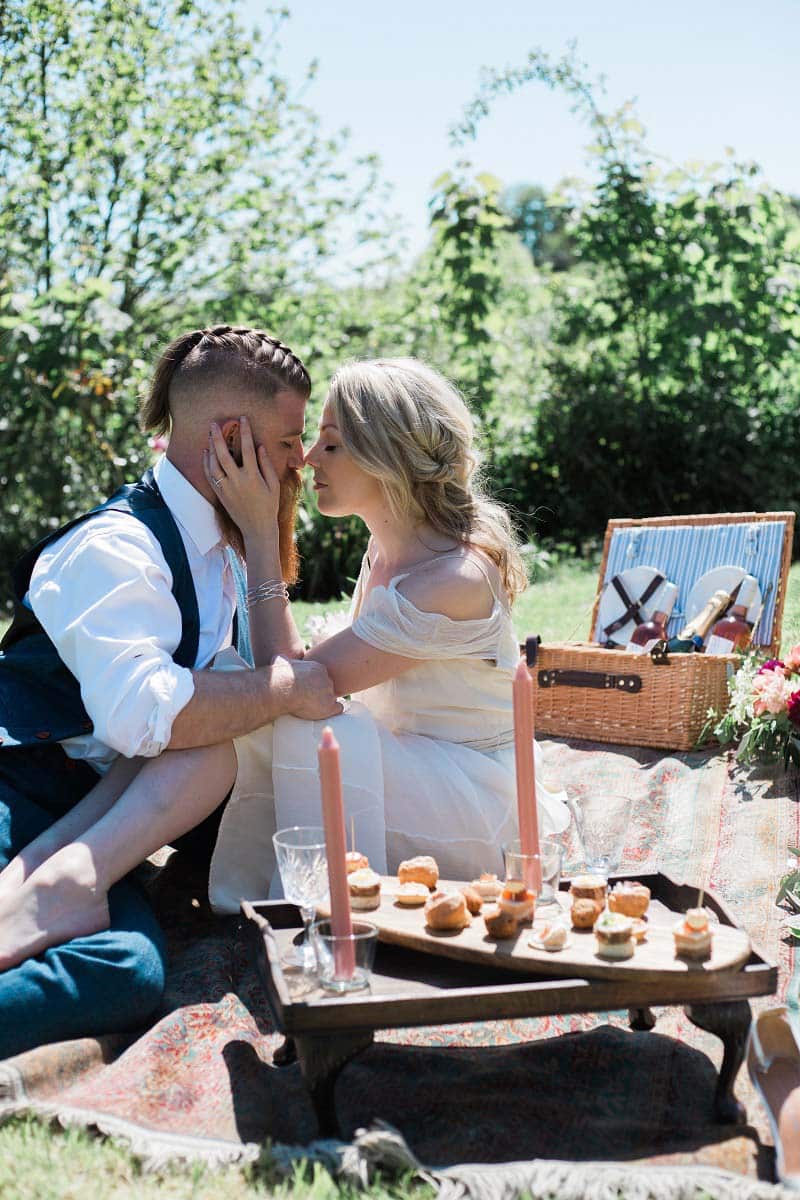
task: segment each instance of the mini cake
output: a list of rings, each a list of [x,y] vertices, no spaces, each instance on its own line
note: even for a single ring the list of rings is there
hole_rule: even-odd
[[[483,904],[483,900],[480,894],[470,885],[465,885],[460,888],[461,893],[464,895],[468,910],[472,916],[480,913]]]
[[[470,885],[481,897],[485,901],[496,901],[502,892],[503,886],[496,874],[482,873],[479,878],[472,880]]]
[[[632,936],[637,944],[645,940],[648,930],[648,924],[643,918],[632,918]]]
[[[643,918],[649,906],[651,894],[649,888],[639,882],[627,881],[620,881],[608,893],[608,906],[610,910],[632,918]]]
[[[602,876],[586,875],[578,875],[571,881],[570,890],[573,899],[591,899],[600,904],[601,908],[605,905],[607,886],[606,880]]]
[[[582,898],[574,900],[571,910],[571,918],[573,927],[577,929],[592,929],[602,911],[602,905],[594,900]]]
[[[518,922],[527,921],[532,918],[534,907],[534,895],[528,891],[523,880],[507,879],[504,885],[502,893],[497,902],[499,908],[510,915]]]
[[[369,868],[369,860],[366,856],[355,850],[351,850],[345,854],[346,870],[348,875],[357,870]]]
[[[395,897],[395,903],[401,906],[414,907],[418,907],[426,903],[430,896],[430,892],[424,884],[418,883],[407,883],[400,885]]]
[[[458,931],[470,924],[471,918],[467,909],[466,901],[461,892],[445,892],[435,891],[429,898],[425,905],[425,917],[427,925],[432,929],[438,931]]]
[[[673,933],[676,956],[699,961],[706,959],[711,955],[712,935],[709,925],[708,913],[702,908],[690,908],[686,913],[673,927]]]
[[[633,956],[635,947],[633,935],[633,920],[621,914],[604,911],[594,925],[594,931],[597,942],[597,952],[601,957],[611,960],[618,960],[627,959]]]
[[[518,923],[512,915],[496,906],[492,906],[483,910],[483,917],[488,935],[497,940],[504,940],[512,937],[517,933]]]
[[[348,881],[350,896],[350,905],[353,910],[365,911],[379,908],[381,886],[379,874],[369,868],[361,868],[351,873],[348,877]]]
[[[424,883],[432,892],[438,883],[439,869],[435,859],[430,856],[417,856],[411,859],[401,862],[398,868],[398,879],[401,884],[413,882]]]

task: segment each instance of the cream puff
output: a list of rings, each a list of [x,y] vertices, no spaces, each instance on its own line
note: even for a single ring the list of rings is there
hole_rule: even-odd
[[[442,931],[458,931],[469,925],[471,921],[464,896],[461,892],[447,892],[435,891],[426,902],[424,911],[426,923],[431,930]]]
[[[405,907],[418,907],[426,903],[430,897],[430,893],[428,889],[424,884],[418,883],[407,883],[400,885],[395,895],[395,904]]]
[[[629,881],[620,881],[612,887],[608,894],[608,906],[610,910],[632,918],[643,918],[649,906],[651,896],[650,889],[639,882]]]
[[[600,903],[591,899],[582,898],[574,900],[571,910],[572,925],[576,929],[592,929],[597,919],[603,910]]]
[[[464,896],[468,910],[472,916],[480,913],[483,904],[483,900],[480,894],[470,885],[464,885],[459,889]]]
[[[399,864],[397,873],[400,884],[414,882],[425,884],[432,892],[436,887],[439,876],[439,869],[436,860],[430,856],[417,856]]]
[[[496,874],[487,873],[483,873],[477,878],[472,880],[470,885],[481,897],[483,901],[496,901],[502,892],[503,886]]]
[[[362,911],[372,910],[378,908],[380,904],[381,883],[379,874],[368,868],[361,868],[351,873],[348,877],[351,909]]]

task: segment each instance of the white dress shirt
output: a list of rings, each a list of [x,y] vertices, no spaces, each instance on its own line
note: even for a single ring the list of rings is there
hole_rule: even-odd
[[[47,547],[38,560],[32,574],[27,601],[67,666],[80,682],[83,702],[95,728],[93,734],[67,739],[62,744],[69,757],[87,759],[101,774],[117,755],[156,757],[169,743],[174,719],[195,693],[191,670],[176,665],[171,658],[183,634],[181,614],[172,592],[172,574],[157,539],[141,521],[127,513],[109,511],[86,521]],[[196,669],[207,666],[218,650],[230,644],[235,597],[233,574],[212,506],[164,456],[155,464],[155,479],[181,534],[197,596],[200,624]]]

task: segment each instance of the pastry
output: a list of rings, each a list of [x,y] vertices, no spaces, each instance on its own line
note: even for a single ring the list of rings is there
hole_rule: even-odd
[[[437,891],[430,895],[426,903],[424,912],[427,925],[434,930],[446,930],[451,931],[460,930],[471,923],[471,918],[467,909],[466,900],[461,892],[445,892]]]
[[[439,872],[438,865],[432,856],[417,856],[411,859],[401,862],[398,868],[398,878],[400,883],[416,882],[425,884],[433,892],[438,882]]]
[[[571,881],[570,890],[573,899],[589,899],[594,900],[600,904],[602,908],[605,904],[607,889],[607,882],[602,876],[586,875],[578,875]]]
[[[708,913],[702,908],[690,908],[686,913],[673,927],[673,933],[676,956],[699,961],[711,957],[712,935],[709,925]]]
[[[643,918],[632,918],[632,936],[637,944],[645,940],[648,930],[648,924]]]
[[[633,957],[635,946],[633,935],[633,920],[621,914],[605,911],[600,916],[594,926],[594,931],[597,942],[597,952],[601,957],[611,960],[620,960]]]
[[[365,911],[379,908],[381,886],[380,877],[377,873],[369,868],[361,868],[351,873],[348,877],[351,910]]]
[[[553,920],[544,920],[535,924],[531,938],[531,942],[535,947],[555,952],[565,948],[570,940],[567,928],[562,918],[557,918]]]
[[[481,896],[484,901],[496,901],[502,892],[503,886],[496,874],[482,873],[479,878],[472,880],[470,886]]]
[[[515,918],[509,913],[504,911],[495,905],[483,910],[483,917],[488,936],[498,940],[504,940],[512,937],[517,933],[518,924]]]
[[[461,893],[464,895],[468,910],[471,915],[477,915],[481,910],[483,904],[483,900],[480,894],[470,885],[465,885],[460,888]]]
[[[608,892],[608,907],[612,911],[621,913],[632,918],[643,918],[649,906],[651,894],[649,888],[639,882],[629,881],[620,881]]]
[[[365,869],[369,867],[369,862],[368,857],[355,850],[346,853],[345,858],[347,875],[349,875],[353,872],[360,869]]]
[[[602,905],[597,901],[585,898],[574,899],[571,911],[572,926],[577,929],[592,929],[602,910]]]
[[[533,914],[534,906],[534,895],[528,891],[523,880],[510,879],[505,882],[503,890],[497,902],[500,909],[508,913],[518,922],[530,920]]]
[[[417,907],[426,903],[430,896],[430,892],[424,884],[418,883],[407,883],[400,885],[395,896],[395,903],[401,906],[413,907]]]

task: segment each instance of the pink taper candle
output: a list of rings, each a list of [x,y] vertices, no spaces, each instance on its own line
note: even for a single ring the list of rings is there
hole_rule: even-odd
[[[331,916],[331,932],[334,937],[351,938],[352,927],[346,867],[346,842],[339,749],[332,729],[328,726],[324,729],[318,752],[320,775],[322,809],[328,869]],[[334,943],[336,977],[344,979],[351,978],[355,967],[354,948],[352,940]]]
[[[523,854],[536,855],[529,878],[525,880],[527,886],[538,894],[542,887],[541,865],[538,857],[540,853],[534,763],[533,681],[525,661],[521,660],[516,670],[513,685],[513,704],[518,814],[521,850]]]

